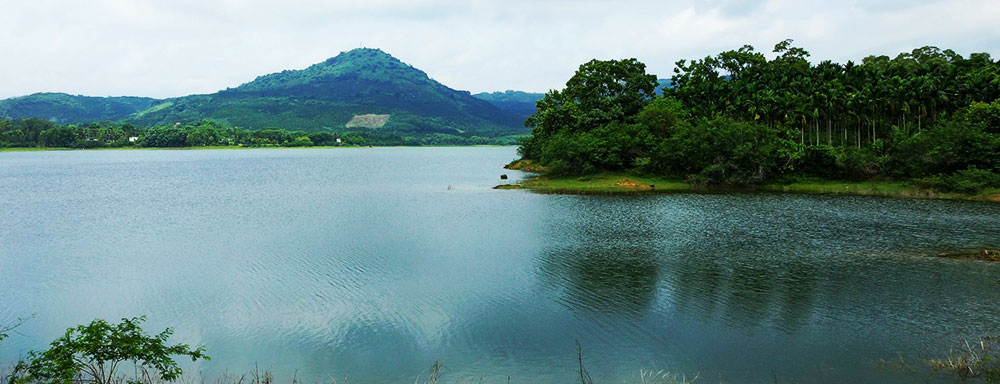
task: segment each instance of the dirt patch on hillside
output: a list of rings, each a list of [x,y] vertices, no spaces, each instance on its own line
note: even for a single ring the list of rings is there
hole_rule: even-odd
[[[367,114],[363,115],[356,115],[344,126],[347,128],[381,128],[386,124],[390,117],[388,114]]]

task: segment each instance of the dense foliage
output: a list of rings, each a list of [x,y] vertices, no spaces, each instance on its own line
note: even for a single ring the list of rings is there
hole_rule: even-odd
[[[832,179],[917,179],[926,186],[969,193],[1000,186],[1000,64],[984,53],[975,53],[966,58],[950,51],[927,46],[892,58],[877,55],[866,58],[859,64],[809,63],[809,53],[787,40],[775,45],[773,60],[747,46],[700,60],[678,62],[671,86],[660,96],[653,95],[657,82],[637,60],[592,61],[581,66],[563,90],[547,92],[528,122],[533,135],[520,146],[522,156],[548,166],[554,173],[579,174],[603,171],[630,171],[685,178],[697,183],[744,184],[809,177]]]
[[[126,318],[116,325],[97,319],[89,324],[68,329],[65,334],[51,343],[49,349],[41,352],[33,351],[28,353],[27,359],[18,363],[11,383],[64,383],[87,382],[98,384],[110,384],[122,381],[120,377],[125,367],[120,364],[132,362],[145,375],[154,375],[162,381],[175,381],[183,372],[172,356],[186,356],[193,360],[208,359],[202,347],[192,348],[185,344],[167,345],[167,339],[174,333],[169,328],[156,335],[148,335],[139,326],[146,318]],[[136,377],[128,382],[136,382],[141,378]]]
[[[349,129],[314,131],[294,131],[272,128],[253,130],[237,128],[222,122],[207,120],[188,125],[175,125],[138,128],[129,123],[105,122],[65,126],[39,119],[22,119],[18,120],[0,120],[0,148],[10,147],[91,148],[145,147],[165,148],[180,147],[221,146],[266,147],[276,146],[295,147],[322,146],[410,146],[433,145],[513,145],[522,137],[517,135],[496,137],[469,136],[435,133],[415,133],[407,134],[379,129]]]

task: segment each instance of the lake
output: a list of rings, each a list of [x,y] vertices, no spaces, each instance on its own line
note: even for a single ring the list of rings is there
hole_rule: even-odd
[[[29,350],[42,348],[67,328],[99,318],[148,316],[147,332],[174,326],[173,341],[205,346],[213,360],[186,365],[190,374],[211,380],[223,374],[270,368],[279,380],[402,383],[424,378],[435,360],[444,363],[444,381],[558,383],[578,381],[577,341],[581,345],[585,367],[598,383],[639,382],[640,370],[669,371],[708,383],[813,382],[908,382],[945,377],[927,372],[922,359],[939,357],[997,327],[1000,316],[1000,264],[935,258],[935,253],[1000,247],[1000,204],[866,197],[738,193],[623,196],[572,196],[492,189],[504,172],[514,181],[525,175],[501,167],[517,156],[512,147],[75,151],[0,153],[0,325],[35,315],[0,345],[0,363],[5,366]],[[891,362],[902,359],[915,369],[903,369]]]

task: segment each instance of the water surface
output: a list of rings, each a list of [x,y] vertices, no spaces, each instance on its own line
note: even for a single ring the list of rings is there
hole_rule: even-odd
[[[522,177],[501,167],[516,156],[513,148],[396,148],[163,151],[84,151],[0,153],[0,324],[35,313],[34,317],[0,346],[0,362],[12,362],[29,349],[41,348],[68,327],[95,319],[147,315],[149,331],[175,327],[174,341],[206,346],[213,360],[187,366],[206,377],[270,366],[279,379],[315,381],[412,382],[437,361],[445,363],[445,378],[492,382],[571,382],[577,373],[576,341],[583,346],[586,367],[598,382],[636,382],[640,370],[670,370],[707,382],[898,382],[930,379],[919,363],[997,327],[1000,316],[1000,264],[927,257],[939,252],[1000,247],[1000,204],[882,198],[766,194],[610,196],[565,196],[492,189],[502,173]],[[879,363],[901,357],[922,369],[912,373]]]

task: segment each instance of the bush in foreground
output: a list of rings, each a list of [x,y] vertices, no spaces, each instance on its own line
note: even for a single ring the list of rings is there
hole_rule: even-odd
[[[10,384],[42,383],[78,383],[111,384],[122,382],[119,364],[132,362],[141,374],[144,382],[163,381],[173,381],[184,373],[172,356],[188,356],[194,361],[209,358],[202,347],[192,348],[185,344],[167,345],[167,340],[172,333],[170,327],[156,335],[148,335],[139,326],[146,318],[139,317],[130,319],[124,318],[119,324],[112,324],[102,320],[95,320],[89,324],[68,329],[64,335],[51,343],[49,349],[41,352],[30,351],[26,360],[18,363],[9,381]],[[133,383],[141,382],[139,376],[127,381]]]

